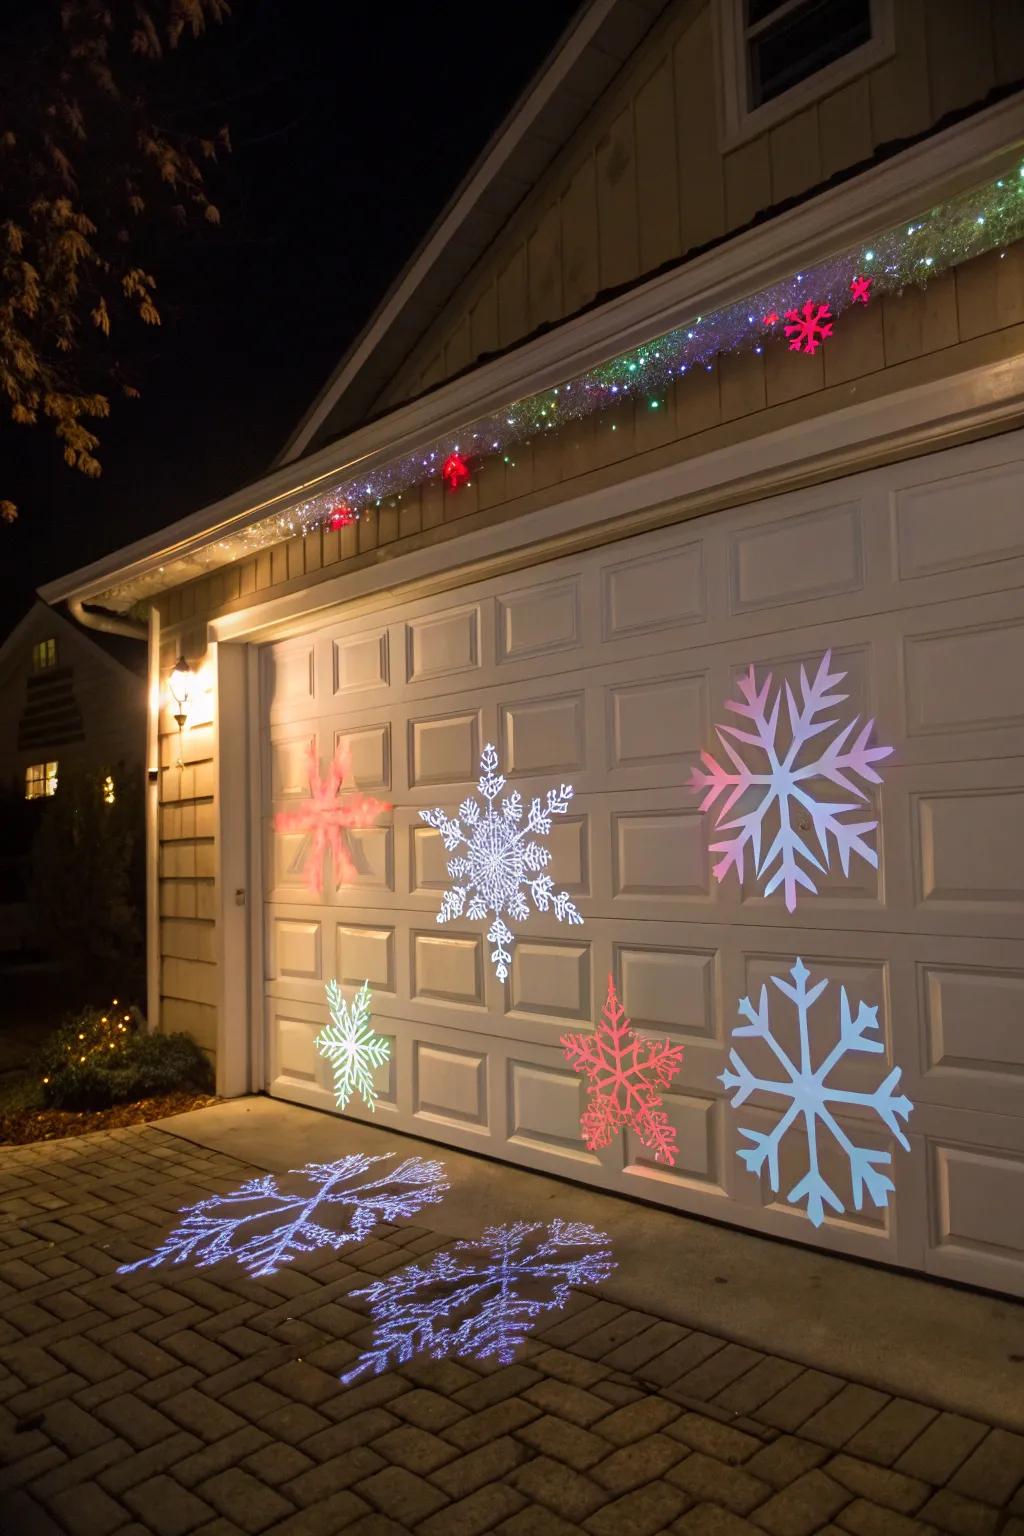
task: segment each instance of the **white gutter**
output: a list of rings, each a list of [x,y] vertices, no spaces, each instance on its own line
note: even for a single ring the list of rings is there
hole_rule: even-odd
[[[77,622],[86,628],[139,640],[147,641],[150,635],[146,625],[122,617],[86,609],[82,598],[72,597],[67,599],[68,609]],[[44,589],[40,588],[39,592],[42,597]]]
[[[151,536],[39,589],[46,602],[95,599],[148,576],[152,592],[164,590],[239,557],[244,551],[232,547],[231,536],[276,515],[336,481],[418,447],[506,404],[544,389],[681,324],[687,317],[737,302],[749,292],[852,246],[878,231],[1017,166],[1024,141],[1024,92],[1017,94],[706,253],[480,367],[299,461],[275,470],[257,482]]]

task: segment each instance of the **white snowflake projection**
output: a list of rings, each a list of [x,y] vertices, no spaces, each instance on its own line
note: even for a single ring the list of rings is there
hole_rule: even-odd
[[[200,1268],[233,1259],[253,1277],[271,1276],[284,1264],[324,1246],[337,1250],[365,1239],[377,1224],[411,1217],[426,1205],[438,1203],[449,1187],[443,1164],[415,1156],[373,1176],[372,1165],[392,1160],[394,1153],[371,1155],[357,1153],[328,1164],[313,1164],[289,1172],[304,1179],[306,1188],[296,1192],[281,1190],[271,1173],[250,1180],[230,1194],[211,1196],[181,1211],[185,1219],[152,1255],[119,1268],[119,1273],[191,1261]]]
[[[757,688],[754,666],[738,684],[741,701],[729,700],[724,707],[750,722],[750,730],[722,724],[715,731],[733,769],[720,765],[710,753],[701,752],[704,768],[692,768],[690,788],[704,796],[700,810],[707,811],[718,802],[715,830],[731,835],[711,844],[711,852],[721,854],[712,871],[720,882],[732,868],[742,884],[748,846],[766,898],[782,887],[787,911],[795,911],[798,886],[814,894],[818,889],[809,870],[825,873],[830,865],[830,840],[835,844],[845,877],[853,852],[877,869],[879,857],[865,837],[877,828],[877,820],[843,820],[849,813],[863,811],[868,796],[855,780],[874,785],[882,781],[872,764],[891,755],[893,747],[869,744],[875,721],[869,718],[857,732],[858,716],[840,727],[838,720],[817,718],[849,697],[834,690],[847,674],[830,671],[831,651],[826,652],[811,683],[801,665],[799,703],[787,681],[785,689],[789,726],[788,737],[780,724],[782,689],[771,700],[772,674]],[[748,762],[740,747],[759,755],[760,771]],[[774,826],[779,826],[762,854],[766,825]],[[852,799],[820,798],[835,789]],[[809,749],[809,744],[832,730],[832,738]],[[801,835],[813,829],[816,849]],[[728,818],[743,797],[739,815]]]
[[[336,980],[332,979],[325,985],[331,1021],[315,1038],[316,1049],[332,1066],[337,1107],[344,1112],[353,1093],[357,1091],[371,1112],[375,1111],[376,1095],[373,1079],[374,1070],[388,1060],[390,1055],[390,1042],[373,1030],[370,1023],[371,995],[368,983],[364,981],[351,1003],[346,1001]]]
[[[349,1295],[368,1297],[375,1326],[372,1346],[340,1380],[346,1385],[364,1373],[379,1374],[425,1352],[435,1359],[459,1355],[510,1363],[536,1319],[543,1313],[566,1306],[573,1287],[598,1284],[615,1268],[608,1237],[587,1224],[557,1220],[547,1223],[520,1222],[487,1228],[479,1240],[458,1242],[450,1249],[434,1255],[429,1265],[413,1265]]]
[[[665,1088],[682,1067],[683,1047],[641,1039],[634,1031],[615,990],[613,977],[609,975],[606,1003],[594,1034],[567,1033],[559,1039],[568,1063],[587,1078],[588,1103],[580,1119],[585,1146],[593,1152],[607,1145],[624,1125],[631,1128],[644,1146],[655,1153],[655,1160],[674,1167],[676,1154],[676,1132],[663,1108],[659,1088]]]
[[[733,1070],[727,1069],[719,1077],[727,1090],[736,1090],[731,1106],[738,1109],[754,1091],[790,1101],[770,1133],[741,1129],[740,1133],[753,1144],[737,1154],[751,1173],[759,1174],[767,1163],[770,1189],[779,1193],[779,1148],[789,1128],[802,1116],[808,1142],[808,1170],[785,1196],[793,1205],[805,1201],[808,1216],[816,1227],[823,1223],[825,1207],[840,1215],[846,1207],[819,1170],[819,1124],[848,1158],[854,1207],[860,1212],[865,1192],[877,1208],[885,1207],[894,1184],[879,1168],[892,1162],[890,1153],[855,1145],[835,1119],[830,1105],[859,1105],[871,1108],[907,1151],[910,1146],[898,1121],[906,1121],[913,1107],[907,1097],[896,1094],[902,1069],[896,1066],[871,1094],[829,1086],[828,1075],[849,1052],[883,1053],[884,1041],[869,1032],[878,1030],[877,1009],[860,1002],[853,1015],[845,987],[840,990],[839,1040],[815,1069],[812,1064],[809,1012],[830,983],[827,977],[807,988],[809,972],[799,957],[790,971],[793,984],[772,976],[772,984],[795,1005],[799,1038],[799,1059],[796,1063],[774,1036],[770,1019],[767,986],[763,984],[756,1008],[748,996],[739,1001],[738,1013],[749,1022],[733,1029],[733,1038],[752,1037],[763,1040],[783,1068],[784,1080],[755,1076],[734,1048],[729,1052]]]
[[[785,311],[786,324],[784,330],[789,340],[789,350],[813,354],[824,340],[832,334],[832,315],[828,304],[807,301],[803,306]]]
[[[463,847],[466,853],[448,861],[448,873],[456,883],[444,894],[436,922],[445,923],[464,914],[474,921],[494,914],[486,939],[495,946],[490,956],[500,982],[508,977],[514,935],[502,918],[505,913],[514,921],[527,920],[531,911],[524,891],[528,891],[538,912],[553,910],[557,919],[575,925],[584,921],[566,891],[554,892],[552,876],[543,873],[551,859],[550,849],[530,836],[548,836],[553,816],[565,814],[574,791],[570,784],[547,790],[545,801],[534,797],[525,818],[521,795],[516,790],[501,800],[500,810],[494,806],[507,781],[498,772],[498,753],[489,743],[482,752],[478,790],[485,806],[468,797],[459,807],[459,820],[450,819],[440,807],[420,812],[420,818],[439,831],[449,853]]]

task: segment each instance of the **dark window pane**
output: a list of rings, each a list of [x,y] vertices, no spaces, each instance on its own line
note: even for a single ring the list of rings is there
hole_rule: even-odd
[[[747,0],[747,27],[755,25],[773,12],[779,9],[786,0]]]
[[[771,100],[871,39],[870,0],[812,0],[792,12],[750,43],[749,51],[751,109]]]

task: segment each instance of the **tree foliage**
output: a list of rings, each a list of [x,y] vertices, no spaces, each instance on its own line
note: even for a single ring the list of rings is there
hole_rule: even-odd
[[[70,467],[92,478],[101,474],[96,423],[109,415],[111,395],[137,396],[117,349],[115,334],[126,319],[159,326],[155,279],[145,255],[146,240],[158,225],[217,224],[220,215],[207,190],[208,167],[230,146],[225,128],[208,137],[176,127],[174,110],[153,96],[159,67],[169,53],[229,16],[229,0],[38,0],[0,27],[5,83],[0,102],[0,403],[11,422],[25,426],[50,425]],[[0,488],[0,518],[11,521],[18,511]]]

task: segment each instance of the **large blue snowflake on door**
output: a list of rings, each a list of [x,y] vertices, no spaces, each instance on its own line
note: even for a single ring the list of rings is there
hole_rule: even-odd
[[[423,1206],[439,1202],[449,1188],[443,1164],[413,1156],[377,1175],[368,1177],[374,1164],[391,1161],[395,1153],[372,1155],[357,1153],[326,1164],[312,1164],[289,1173],[305,1180],[305,1187],[295,1192],[280,1189],[272,1173],[253,1178],[232,1193],[213,1195],[180,1212],[185,1218],[152,1255],[119,1268],[118,1273],[192,1261],[199,1268],[227,1260],[237,1261],[253,1278],[272,1275],[283,1265],[325,1246],[335,1250],[363,1241],[379,1222],[391,1223],[415,1215]]]
[[[539,1315],[566,1306],[573,1287],[598,1284],[615,1268],[607,1236],[585,1223],[555,1220],[549,1224],[521,1222],[487,1228],[479,1240],[457,1242],[452,1248],[435,1255],[429,1265],[413,1265],[349,1295],[368,1297],[375,1325],[372,1346],[340,1380],[346,1384],[365,1373],[378,1374],[423,1353],[437,1359],[460,1355],[509,1363]]]
[[[533,838],[550,834],[553,816],[566,814],[574,790],[570,784],[547,790],[545,802],[535,796],[525,817],[521,795],[516,791],[501,799],[500,810],[495,805],[507,782],[498,770],[498,753],[490,743],[483,748],[478,789],[483,805],[470,796],[459,807],[459,820],[450,819],[441,807],[419,812],[420,818],[439,831],[447,851],[466,850],[448,862],[448,873],[456,883],[444,893],[436,921],[442,924],[463,914],[475,921],[494,914],[486,939],[494,946],[491,956],[499,981],[508,978],[514,936],[502,915],[521,922],[530,916],[528,892],[538,912],[553,910],[557,919],[575,925],[584,921],[566,891],[555,892],[552,877],[544,872],[551,859],[550,849]]]
[[[893,747],[868,744],[875,722],[867,719],[855,736],[858,716],[840,727],[838,720],[817,718],[849,697],[834,690],[847,674],[830,671],[831,651],[826,652],[811,682],[801,666],[799,703],[788,681],[785,685],[789,733],[780,724],[782,689],[771,700],[772,676],[769,672],[758,689],[753,665],[738,685],[741,701],[729,700],[724,707],[749,722],[749,730],[721,724],[715,731],[732,768],[721,765],[709,752],[701,752],[704,769],[692,768],[690,789],[703,794],[702,812],[718,803],[715,831],[732,834],[711,845],[711,851],[722,855],[712,869],[719,882],[733,867],[742,883],[747,849],[752,853],[756,877],[766,876],[765,897],[782,887],[787,911],[795,910],[798,886],[814,894],[818,888],[809,870],[824,873],[829,867],[833,843],[845,876],[853,853],[877,869],[878,855],[865,836],[877,828],[877,819],[844,820],[866,808],[868,797],[861,785],[881,783],[873,763],[892,754]],[[827,743],[815,742],[828,731],[835,732]],[[817,847],[800,835],[812,830]],[[769,845],[762,857],[766,826]],[[729,813],[738,805],[740,813],[730,820]]]
[[[809,1169],[785,1197],[794,1205],[806,1201],[807,1214],[815,1227],[823,1224],[825,1206],[840,1215],[846,1207],[819,1170],[819,1128],[830,1135],[848,1158],[854,1207],[861,1211],[865,1192],[877,1208],[885,1207],[894,1184],[879,1168],[891,1163],[891,1154],[856,1145],[834,1118],[830,1105],[863,1105],[873,1110],[907,1151],[910,1146],[898,1121],[907,1119],[912,1108],[909,1098],[897,1094],[901,1069],[896,1066],[872,1093],[833,1088],[827,1081],[829,1074],[848,1052],[883,1053],[884,1042],[871,1032],[878,1030],[877,1009],[860,1002],[854,1015],[844,986],[840,990],[839,1039],[817,1068],[812,1065],[809,1012],[830,984],[826,977],[808,988],[809,971],[798,957],[790,972],[794,984],[773,976],[772,984],[795,1005],[799,1035],[799,1063],[794,1061],[772,1033],[767,986],[763,984],[756,1008],[748,996],[740,1000],[738,1012],[748,1023],[734,1028],[732,1036],[762,1038],[785,1072],[784,1080],[755,1076],[734,1048],[729,1052],[733,1070],[726,1069],[719,1077],[727,1090],[736,1090],[731,1106],[738,1109],[754,1091],[790,1101],[771,1132],[739,1131],[754,1145],[737,1151],[748,1170],[758,1175],[767,1164],[770,1189],[779,1193],[779,1148],[789,1128],[802,1117],[807,1136]]]

